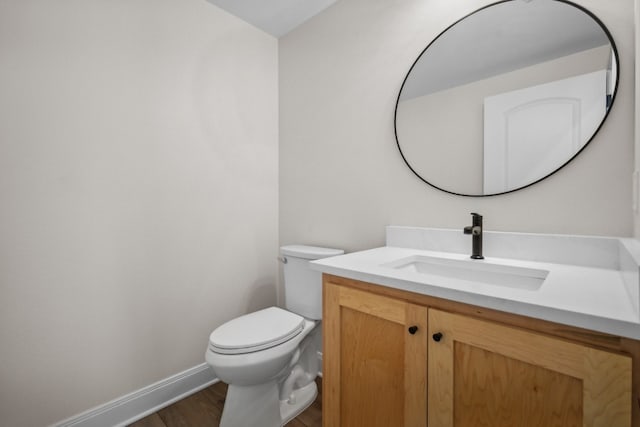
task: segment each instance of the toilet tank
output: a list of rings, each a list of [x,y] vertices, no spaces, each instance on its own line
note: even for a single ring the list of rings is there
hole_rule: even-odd
[[[309,319],[317,320],[322,318],[322,274],[318,271],[312,270],[309,266],[309,262],[315,260],[343,254],[344,250],[300,245],[290,245],[279,248],[283,259],[285,308]]]

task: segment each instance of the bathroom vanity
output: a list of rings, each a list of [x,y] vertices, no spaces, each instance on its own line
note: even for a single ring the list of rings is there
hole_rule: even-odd
[[[326,427],[353,426],[520,426],[640,426],[640,321],[638,313],[638,250],[636,240],[627,239],[487,232],[485,236],[485,260],[470,260],[464,249],[470,248],[469,238],[460,231],[395,227],[387,227],[387,246],[315,262],[312,267],[324,273],[323,422]]]
[[[323,422],[326,427],[397,426],[462,427],[640,427],[640,246],[635,239],[483,232],[481,216],[473,213],[473,224],[462,231],[391,227],[387,228],[387,246],[310,263],[323,274]],[[610,113],[618,84],[619,64],[617,48],[607,28],[594,13],[568,0],[540,2],[498,1],[459,19],[434,39],[419,55],[406,75],[397,98],[394,125],[397,146],[406,165],[420,179],[434,188],[456,195],[478,197],[509,193],[539,183],[570,163],[594,137]]]

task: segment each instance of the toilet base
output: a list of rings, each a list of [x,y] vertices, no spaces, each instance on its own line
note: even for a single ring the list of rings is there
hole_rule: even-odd
[[[314,401],[318,393],[316,382],[314,381],[305,386],[294,391],[294,399],[284,400],[280,401],[280,410],[282,422],[282,425],[286,424],[310,406]]]
[[[317,395],[317,386],[315,381],[293,392],[294,399],[279,401],[279,390],[277,381],[272,381],[264,384],[248,386],[239,386],[229,385],[220,423],[220,427],[281,427],[298,415],[313,403]]]
[[[229,384],[222,415],[219,427],[281,427],[282,425],[279,407],[278,392],[278,385],[276,381],[271,381],[264,384],[248,386],[241,386]]]

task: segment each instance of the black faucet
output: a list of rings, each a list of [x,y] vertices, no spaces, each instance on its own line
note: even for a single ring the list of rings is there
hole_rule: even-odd
[[[472,252],[471,259],[484,259],[484,256],[482,254],[482,244],[483,222],[482,215],[475,213],[471,213],[472,217],[472,226],[466,226],[463,230],[464,234],[472,234]]]

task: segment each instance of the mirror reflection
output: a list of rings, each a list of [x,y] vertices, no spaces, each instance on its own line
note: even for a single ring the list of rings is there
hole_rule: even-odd
[[[495,195],[523,188],[548,176],[566,164],[581,151],[599,129],[610,108],[617,83],[617,58],[614,44],[608,32],[598,19],[587,11],[566,1],[554,0],[507,0],[484,8],[457,22],[435,39],[420,55],[405,78],[397,101],[395,123],[398,146],[408,166],[425,182],[446,192],[472,196]]]

